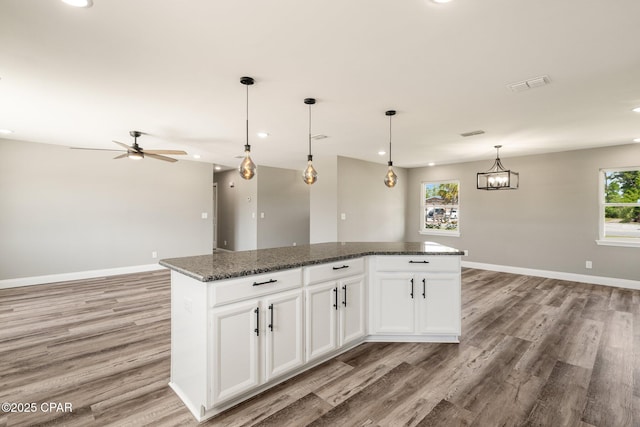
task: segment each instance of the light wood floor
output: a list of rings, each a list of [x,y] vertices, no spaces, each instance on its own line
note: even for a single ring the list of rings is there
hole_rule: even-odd
[[[460,344],[421,344],[371,343],[362,345],[203,424],[209,426],[364,426],[460,426],[640,426],[640,291],[629,290],[470,269],[463,272],[463,336]],[[168,272],[163,271],[73,282],[0,290],[0,402],[36,403],[36,413],[0,413],[0,426],[62,425],[73,426],[113,425],[150,426],[196,425],[194,419],[167,385],[169,377],[170,305]],[[71,403],[73,413],[42,412],[42,402]]]

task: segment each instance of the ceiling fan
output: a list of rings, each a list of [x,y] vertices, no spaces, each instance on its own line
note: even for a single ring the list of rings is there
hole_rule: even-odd
[[[141,136],[143,132],[137,131],[130,131],[129,133],[134,139],[133,145],[131,146],[125,144],[117,141],[111,141],[119,145],[127,151],[113,158],[116,159],[126,158],[135,159],[142,159],[146,157],[171,162],[175,162],[178,160],[164,155],[166,154],[173,155],[186,155],[187,153],[182,150],[144,150],[137,142],[137,138]],[[106,151],[123,151],[121,150],[102,149],[92,148],[88,148],[70,147],[73,149]]]

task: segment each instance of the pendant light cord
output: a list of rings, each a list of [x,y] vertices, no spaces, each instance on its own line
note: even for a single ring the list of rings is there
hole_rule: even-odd
[[[313,155],[312,154],[311,145],[311,104],[309,104],[309,156]]]
[[[249,101],[248,90],[249,86],[247,84],[246,89],[246,146],[249,146],[249,141],[248,136],[249,132],[248,123],[248,109]]]
[[[392,124],[392,115],[389,115],[389,121],[390,119],[389,128],[390,139],[389,146],[389,162],[391,162],[392,156],[391,150],[392,132],[391,128]]]

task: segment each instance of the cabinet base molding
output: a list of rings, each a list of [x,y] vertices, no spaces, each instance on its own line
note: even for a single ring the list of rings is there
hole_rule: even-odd
[[[366,337],[365,342],[395,342],[440,343],[459,343],[459,335],[371,335]]]

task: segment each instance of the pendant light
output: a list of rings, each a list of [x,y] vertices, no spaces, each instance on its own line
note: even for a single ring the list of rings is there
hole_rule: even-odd
[[[309,132],[308,136],[309,140],[309,148],[308,161],[307,166],[302,175],[303,179],[306,184],[311,185],[317,181],[317,172],[313,166],[312,161],[313,158],[311,150],[311,105],[315,104],[316,100],[313,98],[304,98],[304,103],[309,106]]]
[[[396,110],[389,110],[385,112],[385,115],[389,117],[389,132],[390,136],[389,147],[389,153],[388,170],[386,176],[385,174],[384,182],[387,187],[392,188],[397,184],[398,177],[393,170],[393,164],[391,154],[391,118],[396,114]]]
[[[497,156],[491,168],[486,172],[481,172],[477,173],[477,189],[490,190],[502,190],[519,189],[519,173],[505,169],[502,164],[499,157],[499,149],[503,146],[499,145],[496,145]]]
[[[248,122],[248,90],[249,86],[254,84],[254,79],[250,77],[242,77],[240,80],[241,83],[246,86],[246,143],[244,148],[245,150],[245,156],[240,165],[238,169],[240,174],[244,179],[248,180],[252,179],[255,175],[256,171],[256,166],[250,157],[250,152]]]

